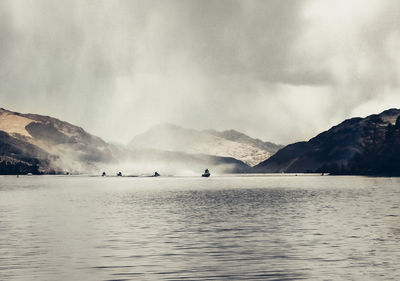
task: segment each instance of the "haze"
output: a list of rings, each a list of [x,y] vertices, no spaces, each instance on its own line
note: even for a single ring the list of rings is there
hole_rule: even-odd
[[[126,143],[137,134],[160,122],[166,122],[197,129],[236,129],[252,136],[283,144],[309,138],[346,118],[377,113],[391,107],[400,107],[399,83],[400,79],[400,2],[395,0],[379,1],[343,0],[321,1],[160,1],[35,1],[0,1],[0,106],[12,110],[50,115],[80,126],[88,131],[109,141]]]

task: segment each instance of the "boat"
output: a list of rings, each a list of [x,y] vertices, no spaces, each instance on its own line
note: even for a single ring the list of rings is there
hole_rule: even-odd
[[[208,169],[206,169],[202,175],[202,177],[210,177],[210,173]]]

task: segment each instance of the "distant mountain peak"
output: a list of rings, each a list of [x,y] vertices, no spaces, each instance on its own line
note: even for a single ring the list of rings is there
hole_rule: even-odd
[[[223,157],[232,157],[241,161],[249,165],[254,165],[269,157],[281,147],[274,144],[268,143],[255,139],[235,130],[228,130],[221,132],[214,130],[205,130],[201,131],[193,129],[189,129],[168,123],[163,123],[152,127],[147,131],[137,136],[130,142],[129,146],[133,148],[142,148],[181,152],[192,154],[202,154]]]

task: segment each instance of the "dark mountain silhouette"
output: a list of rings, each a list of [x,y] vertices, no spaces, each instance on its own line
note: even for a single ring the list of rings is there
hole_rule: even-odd
[[[388,174],[393,175],[399,173],[400,169],[399,163],[400,135],[399,131],[400,123],[399,119],[400,113],[400,109],[389,109],[378,115],[374,114],[364,118],[354,118],[346,120],[338,125],[320,134],[306,142],[300,142],[289,145],[280,150],[273,156],[254,167],[253,172],[291,172],[295,173],[304,172],[325,172],[339,174]]]

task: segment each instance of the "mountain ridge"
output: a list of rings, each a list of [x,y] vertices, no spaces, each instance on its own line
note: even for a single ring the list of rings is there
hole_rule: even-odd
[[[130,172],[144,172],[143,166],[150,170],[156,167],[163,167],[171,172],[194,169],[200,173],[203,169],[208,167],[218,172],[246,172],[249,167],[241,161],[230,157],[222,157],[213,155],[193,154],[186,154],[153,150],[141,150],[129,149],[124,146],[108,143],[98,137],[87,132],[82,128],[53,117],[29,113],[25,114],[0,108],[0,174],[18,174],[31,173],[38,174],[43,173],[47,174],[56,173],[99,173],[102,169],[123,170]],[[189,162],[191,167],[186,166]]]
[[[322,172],[352,174],[374,174],[374,170],[362,169],[355,164],[355,158],[359,159],[363,159],[368,150],[377,150],[385,143],[389,129],[396,133],[398,121],[400,117],[400,110],[394,108],[383,111],[379,114],[373,114],[364,118],[358,117],[348,119],[333,127],[328,130],[321,133],[307,141],[294,143],[287,146],[278,151],[275,155],[255,166],[253,172],[267,172],[271,173],[290,172]],[[377,154],[373,158],[380,158]]]
[[[252,138],[235,130],[228,130],[220,132],[213,130],[197,130],[184,128],[171,124],[153,127],[152,141],[166,146],[164,147],[128,147],[108,143],[96,136],[90,134],[82,128],[52,117],[28,113],[24,114],[0,108],[0,174],[45,173],[63,173],[67,171],[75,173],[97,173],[102,169],[124,169],[137,172],[161,168],[172,173],[176,171],[190,171],[193,175],[205,168],[210,168],[218,173],[227,173],[259,172],[263,173],[300,172],[313,172],[339,174],[384,175],[400,175],[400,137],[400,109],[393,108],[364,118],[356,117],[348,119],[306,141],[290,144],[280,149],[270,157],[251,168],[241,158],[246,160],[248,156],[253,160],[265,156],[264,152],[257,154],[262,148],[272,147],[277,150],[278,145]],[[144,144],[149,144],[149,135],[145,132],[146,137],[141,140]],[[188,146],[194,150],[188,152],[182,149]],[[232,157],[229,153],[235,153],[241,157]],[[226,153],[226,155],[213,155],[212,153]],[[160,136],[160,132],[165,131],[165,135]]]
[[[194,154],[202,154],[219,156],[224,157],[232,157],[252,166],[269,157],[283,146],[278,145],[252,138],[235,130],[231,130],[220,132],[213,130],[203,130],[203,131],[181,127],[170,123],[161,123],[151,128],[145,132],[134,137],[128,145],[130,148],[149,148],[168,151],[184,152]]]

